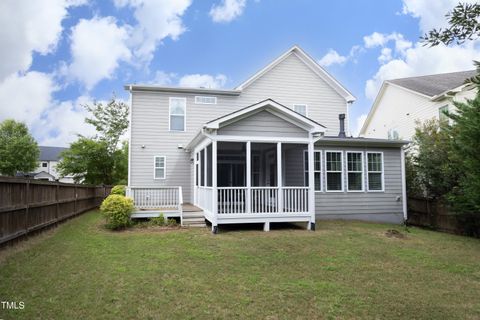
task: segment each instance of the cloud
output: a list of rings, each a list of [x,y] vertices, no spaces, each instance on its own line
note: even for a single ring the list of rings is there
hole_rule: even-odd
[[[176,78],[177,78],[177,74],[173,73],[169,73],[159,70],[161,71],[156,71],[154,78],[150,83],[161,86],[165,86],[172,85]]]
[[[382,64],[383,64],[391,60],[392,60],[392,49],[385,47],[386,48],[382,48],[381,53],[382,54],[378,57],[378,61]]]
[[[413,46],[412,42],[406,40],[402,34],[394,32],[389,34],[384,34],[375,32],[370,35],[363,37],[365,49],[366,48],[385,47],[389,42],[393,42],[395,50],[398,54],[404,54],[406,50]]]
[[[45,55],[54,52],[61,35],[62,29],[61,21],[67,16],[67,7],[75,5],[81,5],[83,1],[48,0],[42,1],[30,1],[2,0],[0,3],[0,42],[2,45],[0,52],[0,81],[18,71],[26,71],[31,67],[33,51]]]
[[[209,14],[214,22],[219,23],[226,23],[231,21],[240,16],[243,12],[246,4],[246,0],[222,0],[221,4],[213,5],[209,13]]]
[[[460,46],[449,47],[442,45],[430,48],[422,46],[419,42],[405,51],[404,57],[396,58],[381,66],[373,77],[366,82],[365,93],[367,97],[373,101],[383,81],[390,79],[421,75],[450,72],[474,69],[473,60],[480,60],[480,42],[476,41]]]
[[[458,0],[444,0],[440,1],[422,0],[403,0],[403,6],[402,13],[419,19],[419,26],[422,33],[425,33],[434,28],[443,28],[447,26],[447,19],[445,18],[445,14],[453,9],[459,2]],[[476,3],[476,0],[463,0],[462,3]]]
[[[184,76],[180,78],[179,82],[179,86],[186,87],[191,87],[214,88],[220,88],[224,86],[226,82],[227,78],[225,75],[221,74],[214,76],[206,74],[190,74]]]
[[[128,42],[129,47],[132,48],[135,57],[141,62],[148,63],[152,60],[154,52],[159,43],[166,38],[170,38],[176,41],[180,35],[186,31],[182,21],[182,16],[191,4],[191,0],[115,0],[115,5],[120,8],[129,6],[135,10],[133,14],[137,24],[132,27],[132,32],[131,37]]]
[[[73,27],[71,37],[71,53],[73,61],[68,68],[68,76],[72,77],[83,83],[88,90],[92,89],[100,80],[113,77],[115,71],[121,61],[129,61],[131,57],[131,53],[126,44],[128,37],[128,33],[126,27],[119,27],[113,17],[105,17],[103,18],[95,17],[89,20],[82,19],[77,25]]]
[[[330,49],[327,54],[326,54],[317,62],[322,66],[327,67],[334,64],[342,64],[346,62],[348,58],[348,57],[340,55],[336,50]]]

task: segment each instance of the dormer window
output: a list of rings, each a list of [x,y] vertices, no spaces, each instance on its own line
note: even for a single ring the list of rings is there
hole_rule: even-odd
[[[293,106],[293,110],[298,113],[301,114],[306,117],[308,116],[307,109],[307,105],[305,104],[294,104]]]

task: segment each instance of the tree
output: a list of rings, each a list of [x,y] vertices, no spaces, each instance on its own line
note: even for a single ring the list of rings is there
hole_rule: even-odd
[[[458,166],[452,162],[453,154],[451,148],[451,137],[452,131],[447,122],[440,122],[437,120],[429,120],[422,124],[418,123],[413,140],[412,151],[407,158],[411,161],[407,164],[409,182],[414,184],[409,186],[409,190],[421,190],[427,197],[442,198],[458,185],[459,174],[460,175]]]
[[[448,20],[449,27],[445,29],[432,29],[421,38],[425,45],[435,46],[441,44],[449,45],[453,42],[460,44],[464,43],[467,40],[475,40],[480,38],[480,3],[475,3],[471,4],[465,3],[459,3],[452,11],[447,13],[446,17]]]
[[[17,122],[11,119],[6,119],[0,125],[0,174],[12,176],[19,172],[31,172],[38,166],[39,149],[37,143],[29,132],[27,126],[23,123]]]
[[[62,153],[62,160],[57,167],[62,175],[73,175],[76,182],[82,182],[92,184],[127,184],[128,158],[128,144],[124,142],[119,150],[118,146],[119,142],[128,127],[129,123],[128,117],[129,111],[129,107],[124,102],[118,101],[114,97],[106,104],[94,102],[93,106],[85,105],[84,107],[92,114],[92,118],[86,118],[85,121],[95,127],[97,131],[97,135],[93,137],[86,137],[79,135],[79,139],[70,145],[70,149]]]
[[[461,174],[459,177],[458,186],[452,189],[449,195],[450,200],[456,209],[460,212],[475,212],[480,213],[480,152],[479,148],[480,136],[480,92],[477,91],[476,97],[463,103],[461,102],[454,102],[456,109],[456,113],[449,113],[448,116],[453,120],[454,124],[450,129],[452,150],[451,161],[458,165],[458,169]]]

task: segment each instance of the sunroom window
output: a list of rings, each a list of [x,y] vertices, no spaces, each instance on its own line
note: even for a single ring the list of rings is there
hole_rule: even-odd
[[[326,191],[343,191],[343,161],[342,152],[338,151],[326,151]]]

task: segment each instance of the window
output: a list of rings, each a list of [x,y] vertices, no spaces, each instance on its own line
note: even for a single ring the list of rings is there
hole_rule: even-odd
[[[304,115],[302,116],[307,116],[307,105],[305,104],[294,104],[293,106],[293,110],[298,113]]]
[[[321,191],[321,151],[314,151],[314,181],[315,191]],[[304,185],[307,186],[309,185],[308,168],[308,150],[305,150],[304,153]]]
[[[48,163],[46,162],[42,162],[42,167],[46,168],[48,165]]]
[[[169,131],[185,131],[186,111],[186,98],[179,98],[171,97],[169,100]]]
[[[165,179],[166,171],[166,157],[164,156],[155,156],[154,159],[154,179]]]
[[[439,120],[442,122],[448,122],[449,120],[448,115],[447,117],[446,112],[448,112],[448,105],[446,105],[439,108]]]
[[[217,104],[217,97],[211,96],[195,96],[195,104]]]
[[[367,174],[368,186],[368,191],[383,191],[383,153],[379,152],[367,152],[367,168],[368,176]]]
[[[391,140],[399,140],[399,134],[397,130],[395,129],[392,129],[388,130],[388,139]]]
[[[347,191],[363,191],[363,152],[347,152]]]
[[[326,191],[343,191],[343,156],[342,152],[338,151],[326,151]]]

